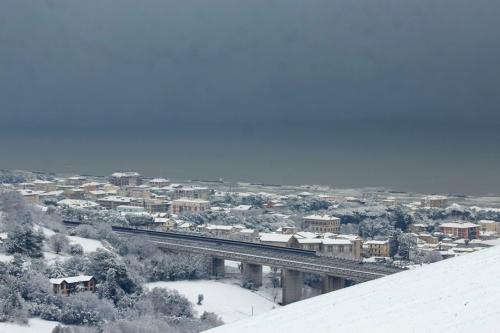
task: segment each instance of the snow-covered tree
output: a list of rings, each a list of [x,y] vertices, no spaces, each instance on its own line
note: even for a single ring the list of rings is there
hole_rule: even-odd
[[[7,239],[5,242],[5,246],[6,252],[11,254],[18,253],[26,255],[34,258],[38,258],[43,256],[42,250],[44,237],[43,233],[40,231],[34,231],[32,226],[27,224],[19,224],[11,229],[8,233]]]
[[[67,251],[69,248],[69,242],[68,238],[64,235],[60,233],[55,233],[48,238],[48,244],[51,249],[57,254]]]

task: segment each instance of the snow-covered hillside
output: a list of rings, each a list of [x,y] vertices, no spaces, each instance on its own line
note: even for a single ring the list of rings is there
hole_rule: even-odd
[[[276,306],[269,300],[256,293],[238,286],[216,281],[198,280],[200,281],[181,281],[148,283],[146,286],[149,290],[156,287],[176,290],[194,304],[194,309],[200,314],[204,311],[214,312],[221,317],[225,323],[230,323],[245,318],[252,317],[252,311],[254,316],[269,311]],[[204,298],[201,306],[196,305],[199,294],[203,294]]]
[[[58,325],[58,322],[48,321],[36,318],[32,318],[27,325],[22,325],[14,323],[8,323],[0,322],[0,333],[51,333],[54,327]]]
[[[256,317],[243,320],[207,331],[211,333],[277,333],[281,332],[292,333],[313,332],[317,333],[346,332],[399,332],[477,332],[492,333],[500,331],[500,308],[498,304],[500,297],[500,245],[485,250],[451,259],[365,283],[293,304]]]

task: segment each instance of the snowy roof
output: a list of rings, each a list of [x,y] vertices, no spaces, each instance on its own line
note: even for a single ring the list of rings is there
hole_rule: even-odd
[[[233,228],[233,226],[223,225],[217,225],[209,224],[204,227],[208,230],[220,230],[231,231]]]
[[[166,182],[170,182],[170,180],[163,178],[156,178],[152,179],[148,182],[152,183],[150,182],[155,183]]]
[[[114,196],[106,196],[108,197],[100,198],[99,201],[117,202],[126,203],[130,203],[132,200],[133,199],[128,197]]]
[[[255,230],[253,229],[241,229],[240,228],[239,233],[247,234],[251,234],[255,233]]]
[[[57,190],[55,191],[51,191],[40,194],[40,196],[46,197],[51,196],[59,196],[63,194],[64,192],[65,191]]]
[[[182,199],[178,199],[171,201],[174,203],[192,203],[205,204],[209,204],[209,201],[202,199],[180,198]]]
[[[95,195],[102,195],[100,194],[104,195],[108,193],[108,192],[101,190],[97,190],[93,191],[89,191],[90,194]]]
[[[103,185],[101,183],[95,182],[87,182],[89,183],[85,183],[80,186],[82,187],[97,186]]]
[[[261,233],[260,236],[260,241],[263,242],[281,242],[286,243],[290,241],[291,237],[293,237],[293,235],[285,234],[265,233]]]
[[[301,231],[294,234],[295,239],[296,238],[316,238],[318,236],[317,234],[312,232]],[[292,226],[291,228],[293,228]]]
[[[480,220],[479,222],[482,224],[493,224],[500,223],[500,222],[491,220]]]
[[[297,239],[298,243],[303,244],[319,244],[323,243],[323,239],[319,238],[301,238]]]
[[[42,180],[36,179],[38,180],[36,180],[31,183],[36,184],[53,184],[53,182],[52,181]]]
[[[326,221],[341,220],[337,217],[336,217],[324,214],[325,215],[321,215],[313,214],[314,215],[305,216],[304,219],[309,220],[321,220]]]
[[[350,240],[346,239],[340,239],[324,238],[326,239],[322,239],[324,245],[350,245],[352,244]]]
[[[86,180],[86,177],[82,176],[70,176],[72,177],[68,177],[67,179],[74,180]]]
[[[335,236],[338,240],[338,238],[342,239],[355,240],[361,240],[361,237],[357,235],[344,234],[340,234]]]
[[[370,240],[363,243],[366,245],[381,245],[388,244],[389,241],[387,240]]]
[[[70,284],[75,283],[86,282],[90,281],[93,277],[94,276],[87,276],[81,275],[79,276],[68,277],[62,278],[56,278],[50,279],[50,282],[53,284],[60,284],[64,281],[65,281]]]
[[[298,333],[310,332],[319,333],[341,332],[346,333],[371,332],[397,333],[402,332],[438,332],[442,333],[467,332],[484,333],[497,331],[500,324],[500,318],[498,310],[498,296],[500,292],[500,247],[494,247],[473,253],[445,260],[406,271],[311,298],[282,307],[257,316],[251,317],[206,331],[212,333],[273,333],[277,332]]]
[[[426,200],[446,200],[447,198],[446,196],[438,195],[431,195],[427,196],[424,196],[423,199]]]
[[[451,228],[470,228],[479,227],[479,225],[473,223],[467,222],[462,223],[460,222],[451,222],[447,223],[444,223],[440,225],[440,227]]]
[[[140,174],[136,172],[116,172],[112,174],[112,177],[118,178],[125,177],[136,177],[140,176]]]

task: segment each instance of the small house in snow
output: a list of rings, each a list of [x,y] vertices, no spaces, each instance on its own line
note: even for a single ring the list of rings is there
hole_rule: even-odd
[[[72,293],[84,291],[96,292],[96,279],[92,276],[85,276],[81,275],[79,276],[49,279],[53,286],[53,290],[54,294],[68,295]]]

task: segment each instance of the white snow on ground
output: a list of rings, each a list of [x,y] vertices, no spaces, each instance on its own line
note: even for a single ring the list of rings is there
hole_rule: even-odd
[[[221,317],[225,323],[230,323],[252,316],[252,308],[254,315],[261,314],[270,310],[277,306],[267,299],[249,290],[243,288],[239,286],[211,280],[199,280],[195,281],[185,281],[159,282],[149,283],[145,285],[146,288],[151,289],[156,287],[176,290],[194,304],[194,309],[201,315],[203,311],[214,312]],[[201,306],[196,305],[199,294],[203,294],[204,298]]]
[[[417,269],[403,272],[292,304],[261,315],[207,331],[211,333],[275,333],[279,332],[296,333],[313,332],[317,333],[350,332],[390,333],[395,332],[460,332],[491,333],[498,332],[500,325],[500,308],[497,303],[500,296],[500,245],[470,254],[446,260]]]
[[[10,262],[12,260],[13,256],[8,255],[1,253],[0,254],[0,262]]]
[[[239,266],[242,264],[239,262],[235,261],[225,260],[226,271],[228,267],[232,268],[236,268],[239,272]],[[267,274],[267,273],[271,272],[271,268],[268,266],[262,266],[263,274]]]
[[[48,321],[36,318],[32,318],[34,319],[30,319],[28,325],[21,325],[13,323],[6,323],[0,322],[0,333],[51,333],[54,327],[58,325],[58,322]]]
[[[100,248],[106,250],[104,246],[101,241],[97,240],[84,238],[76,236],[68,236],[68,240],[69,239],[71,244],[77,244],[81,245],[85,253],[92,252],[93,252]]]
[[[67,255],[61,254],[57,254],[53,252],[49,251],[43,251],[43,254],[46,261],[51,264],[56,261],[60,261],[61,262],[70,257]]]
[[[495,246],[500,245],[500,238],[496,238],[498,239],[492,239],[483,241],[481,242],[488,245]]]
[[[93,252],[100,248],[107,250],[104,246],[101,241],[97,240],[84,238],[76,236],[67,236],[70,242],[70,244],[77,244],[81,245],[85,253]],[[51,236],[56,233],[52,230],[44,227],[37,226],[36,224],[35,228],[37,229],[41,229],[47,238]]]
[[[41,230],[46,238],[47,238],[55,234],[56,233],[52,230],[45,227],[40,226],[35,224],[34,227],[35,230]]]

